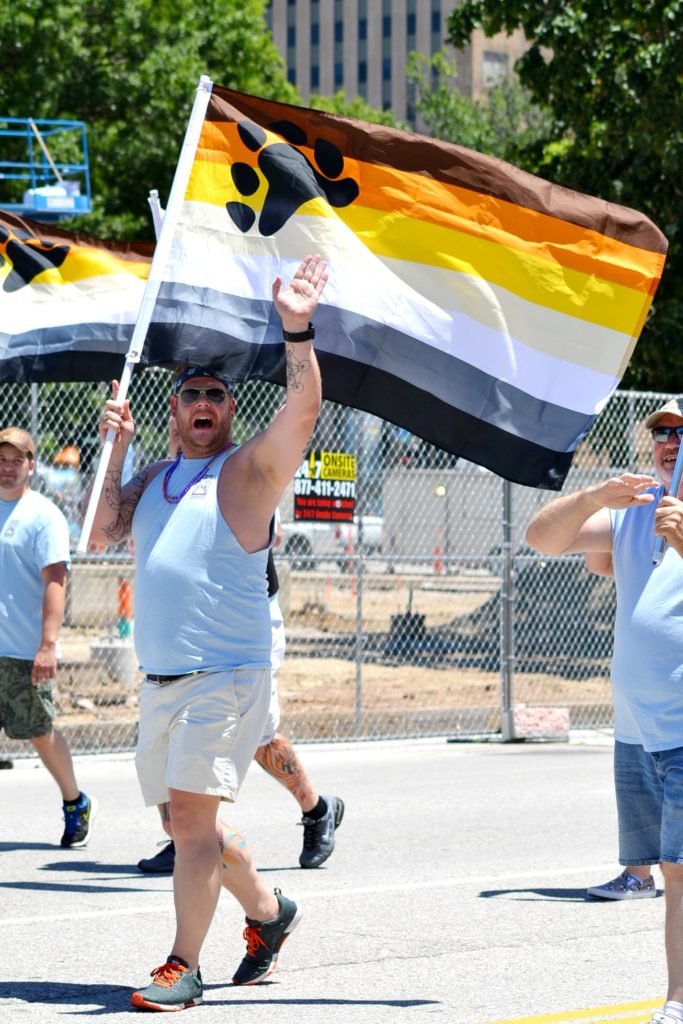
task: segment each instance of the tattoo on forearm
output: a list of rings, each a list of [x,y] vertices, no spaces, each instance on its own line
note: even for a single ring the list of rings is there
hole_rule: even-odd
[[[103,534],[112,542],[118,542],[126,538],[131,530],[132,518],[145,486],[146,473],[142,472],[136,475],[129,483],[125,500],[121,498],[121,471],[109,469],[106,475],[103,489],[105,501],[112,513],[112,518],[108,526],[102,529]]]
[[[305,372],[310,368],[311,364],[309,360],[302,360],[298,358],[292,345],[285,345],[286,353],[286,382],[287,390],[299,393],[304,389],[303,381],[302,379]]]

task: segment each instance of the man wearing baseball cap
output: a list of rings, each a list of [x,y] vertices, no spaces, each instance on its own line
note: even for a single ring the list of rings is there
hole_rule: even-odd
[[[223,824],[216,839],[216,818],[221,801],[234,801],[261,739],[270,705],[272,633],[265,568],[278,502],[306,450],[321,404],[320,372],[311,342],[315,335],[311,320],[328,276],[325,262],[315,255],[304,260],[286,288],[278,277],[273,285],[273,306],[282,319],[286,381],[286,398],[268,426],[240,446],[231,438],[235,407],[231,381],[219,368],[195,365],[180,368],[174,379],[169,407],[177,426],[181,452],[175,460],[152,464],[121,489],[121,468],[135,429],[128,402],[107,401],[99,428],[103,439],[110,429],[117,435],[92,531],[95,542],[116,544],[131,534],[135,543],[136,573],[135,612],[137,653],[145,678],[141,690],[136,768],[146,804],[168,805],[166,828],[175,845],[174,889],[177,931],[166,961],[153,971],[153,983],[131,995],[136,1009],[179,1011],[202,1002],[203,987],[198,958],[216,908],[222,883],[245,910],[247,952],[231,979],[237,985],[261,983],[273,972],[281,946],[300,920],[301,912],[294,901],[270,889],[256,871],[245,838]]]
[[[655,476],[627,473],[552,501],[537,512],[527,529],[527,542],[546,555],[582,553],[590,571],[616,577],[617,603],[611,676],[615,727],[614,769],[619,828],[619,862],[625,869],[619,877],[587,892],[605,899],[630,899],[657,894],[649,866],[659,864],[665,880],[666,916],[665,941],[669,983],[665,1008],[654,1012],[652,1024],[679,1024],[683,1019],[683,504],[683,486],[675,496],[669,493],[683,433],[683,397],[678,395],[650,414],[644,424],[652,433]],[[665,538],[666,546],[660,565],[652,562],[655,537]]]
[[[76,781],[70,750],[63,734],[52,726],[55,715],[52,697],[52,685],[57,669],[57,642],[64,615],[67,575],[70,564],[68,526],[62,512],[47,498],[30,489],[30,480],[35,470],[35,447],[32,437],[21,428],[12,427],[0,430],[0,725],[10,738],[29,740],[61,790],[65,825],[60,846],[67,848],[81,848],[87,845],[96,811],[96,800],[81,792]]]

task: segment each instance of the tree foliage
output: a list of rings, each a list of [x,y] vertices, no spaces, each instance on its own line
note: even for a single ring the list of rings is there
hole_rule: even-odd
[[[661,228],[669,240],[669,257],[653,309],[624,381],[628,386],[683,391],[683,361],[680,341],[683,330],[683,0],[462,0],[449,19],[450,40],[456,48],[467,44],[475,27],[489,35],[521,27],[532,44],[515,66],[521,81],[536,102],[546,105],[552,114],[551,131],[520,153],[520,164],[560,184],[641,210]]]
[[[532,103],[528,94],[521,86],[516,77],[505,79],[488,90],[482,99],[472,99],[459,92],[457,86],[457,65],[441,50],[430,58],[418,53],[412,53],[408,61],[406,74],[415,91],[415,109],[423,120],[430,134],[437,138],[516,163],[524,151],[546,136],[550,128],[550,119],[542,107]]]
[[[153,237],[147,202],[148,189],[157,187],[164,198],[168,193],[199,77],[204,72],[223,86],[295,103],[296,93],[286,80],[282,63],[264,21],[264,0],[188,0],[181,4],[167,0],[15,0],[0,7],[0,117],[74,118],[87,122],[94,210],[91,216],[78,218],[76,229],[105,237],[128,238]]]
[[[334,113],[354,119],[387,126],[406,129],[407,125],[396,119],[390,110],[381,110],[371,107],[361,96],[349,100],[342,91],[338,91],[334,96],[330,97],[313,94],[310,100],[310,106],[325,112]]]

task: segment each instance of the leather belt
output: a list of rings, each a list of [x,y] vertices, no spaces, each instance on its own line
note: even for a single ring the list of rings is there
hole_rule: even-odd
[[[147,673],[145,677],[148,681],[162,685],[181,679],[201,674],[205,670],[196,670],[194,671],[171,675],[166,675]]]

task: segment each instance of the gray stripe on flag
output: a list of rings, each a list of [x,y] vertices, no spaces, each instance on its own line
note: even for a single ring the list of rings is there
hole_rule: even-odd
[[[316,311],[316,349],[378,369],[404,380],[450,405],[512,434],[556,451],[573,451],[594,421],[594,417],[542,400],[467,363],[395,329],[354,313],[323,304]],[[281,324],[271,301],[250,299],[191,286],[163,282],[153,317],[154,322],[171,324],[180,322],[205,327],[248,345],[279,345],[281,341]],[[354,396],[349,396],[349,404],[353,404]]]
[[[133,332],[133,324],[79,323],[45,327],[20,334],[11,335],[0,331],[0,359],[53,356],[63,351],[84,351],[126,355]]]

